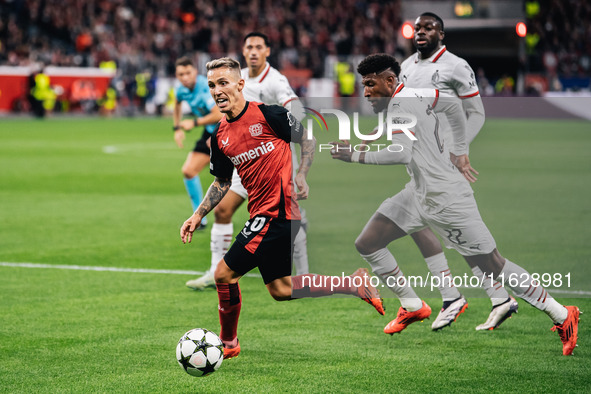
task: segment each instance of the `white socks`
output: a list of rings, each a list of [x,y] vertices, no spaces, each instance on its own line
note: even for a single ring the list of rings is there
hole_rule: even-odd
[[[481,287],[484,289],[491,300],[493,306],[499,305],[505,302],[509,297],[508,293],[501,283],[492,279],[490,275],[485,276],[481,269],[477,267],[472,267],[472,271],[475,277],[482,281]]]
[[[233,223],[224,224],[214,223],[211,230],[211,241],[210,245],[211,253],[211,266],[209,272],[214,273],[218,263],[224,256],[228,250],[232,241],[233,229]]]
[[[295,238],[294,245],[293,263],[295,267],[296,272],[296,276],[305,274],[309,273],[308,259],[307,252],[307,238],[305,228],[301,226]]]
[[[568,313],[565,307],[560,304],[540,285],[539,281],[534,280],[528,272],[521,267],[506,259],[505,266],[496,280],[504,280],[504,285],[512,289],[516,296],[520,297],[531,305],[543,311],[557,324],[562,324],[566,319]]]
[[[435,283],[439,283],[438,290],[440,291],[443,301],[451,301],[458,298],[462,295],[453,284],[451,275],[446,258],[443,252],[433,256],[425,258],[425,260],[430,271],[433,276],[440,279]]]
[[[373,272],[379,276],[382,281],[393,293],[397,295],[403,308],[410,312],[418,310],[422,307],[422,302],[408,282],[396,262],[394,257],[386,247],[368,255],[361,255],[372,268]]]

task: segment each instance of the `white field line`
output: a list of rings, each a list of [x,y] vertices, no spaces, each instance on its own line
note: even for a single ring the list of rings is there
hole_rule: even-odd
[[[82,270],[87,271],[98,271],[121,272],[141,273],[162,274],[191,275],[202,275],[206,273],[201,271],[179,270],[147,269],[143,268],[106,267],[96,266],[63,265],[55,264],[28,263],[24,262],[0,262],[0,266],[9,267],[31,268],[52,269]],[[591,296],[591,291],[554,289],[548,289],[550,292],[558,294],[581,296]],[[261,278],[260,274],[252,273],[248,273],[244,276],[248,277]]]
[[[106,267],[96,266],[65,265],[53,264],[30,263],[22,262],[0,262],[0,266],[9,267],[30,268],[53,269],[82,270],[87,271],[99,271],[122,272],[140,273],[163,274],[190,275],[203,275],[206,273],[201,271],[179,270],[147,269],[143,268]],[[259,274],[252,273],[252,274],[247,273],[243,276],[250,277],[261,278]]]

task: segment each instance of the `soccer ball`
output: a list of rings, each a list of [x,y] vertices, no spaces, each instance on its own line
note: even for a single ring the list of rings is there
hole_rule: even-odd
[[[179,364],[188,374],[196,377],[205,376],[214,372],[220,367],[223,361],[223,345],[221,340],[214,332],[201,328],[196,328],[185,333],[180,339],[176,348],[176,357]]]

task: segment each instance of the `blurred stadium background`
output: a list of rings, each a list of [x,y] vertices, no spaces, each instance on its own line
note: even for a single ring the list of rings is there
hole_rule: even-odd
[[[357,95],[361,93],[360,82],[354,71],[357,64],[364,56],[376,52],[387,52],[402,60],[413,52],[411,41],[404,37],[405,25],[427,9],[438,14],[445,20],[446,42],[451,51],[468,60],[477,75],[482,96],[586,96],[590,94],[591,64],[591,3],[584,0],[461,0],[421,1],[313,0],[253,1],[227,0],[218,2],[154,0],[0,0],[0,114],[29,113],[99,113],[105,115],[164,115],[171,110],[174,78],[174,62],[181,54],[193,57],[202,73],[207,60],[222,56],[241,58],[242,36],[256,29],[267,34],[273,43],[270,63],[287,76],[300,97],[324,97]]]

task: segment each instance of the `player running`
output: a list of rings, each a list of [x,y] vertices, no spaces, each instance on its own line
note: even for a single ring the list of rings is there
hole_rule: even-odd
[[[364,94],[378,112],[387,108],[389,119],[409,120],[409,114],[415,116],[416,121],[409,131],[416,135],[415,142],[401,132],[394,134],[392,142],[396,149],[383,149],[378,152],[353,152],[343,149],[334,149],[333,157],[341,160],[366,164],[405,164],[412,179],[401,192],[383,202],[357,239],[356,246],[371,252],[366,258],[374,272],[382,277],[393,292],[399,296],[402,305],[396,318],[385,327],[384,331],[391,334],[402,330],[411,323],[428,317],[431,311],[406,282],[393,256],[386,247],[391,242],[404,236],[429,227],[445,240],[446,246],[456,249],[471,266],[477,266],[483,274],[501,280],[519,297],[548,315],[554,323],[553,331],[558,331],[562,342],[564,355],[571,355],[576,345],[579,316],[579,309],[575,306],[561,306],[526,270],[505,258],[498,252],[494,239],[480,216],[468,179],[472,178],[467,152],[464,115],[460,104],[449,99],[442,98],[437,89],[412,89],[397,81],[400,67],[394,58],[386,54],[370,55],[359,64],[358,71],[363,76]],[[438,133],[439,117],[437,112],[445,112],[452,132],[452,147],[449,151],[444,136]],[[450,161],[450,150],[455,156],[455,164]],[[404,122],[397,121],[398,127],[404,127]],[[387,279],[393,276],[397,281]]]
[[[245,82],[240,73],[240,63],[227,57],[209,62],[207,75],[210,91],[220,111],[225,115],[220,122],[219,128],[211,138],[211,172],[215,177],[201,204],[192,216],[184,222],[180,230],[181,239],[185,243],[191,241],[193,233],[205,215],[219,203],[231,187],[232,172],[235,167],[249,196],[248,208],[250,219],[219,263],[214,274],[219,302],[218,308],[221,326],[220,337],[224,344],[224,358],[236,357],[241,351],[237,337],[238,320],[241,307],[241,294],[238,282],[241,277],[253,268],[258,267],[268,291],[275,300],[281,301],[309,297],[320,297],[337,293],[354,295],[371,304],[380,314],[384,314],[383,304],[378,291],[370,284],[367,270],[361,268],[334,287],[332,280],[341,278],[310,274],[291,276],[291,263],[294,238],[300,224],[300,215],[294,184],[298,187],[297,197],[304,200],[308,195],[307,174],[312,162],[315,143],[313,139],[307,139],[303,128],[294,116],[284,108],[246,101],[242,93]],[[299,169],[294,179],[292,172],[292,152],[289,145],[292,140],[301,145],[301,159]]]
[[[194,149],[188,155],[182,167],[185,187],[192,203],[193,211],[198,207],[201,202],[203,194],[199,174],[209,163],[209,149],[207,142],[222,116],[210,94],[206,78],[198,73],[191,59],[187,57],[180,57],[175,64],[176,79],[181,83],[175,89],[175,102],[173,114],[173,123],[174,139],[179,148],[183,148],[183,143],[186,137],[185,132],[204,124],[205,129],[201,137],[196,143]],[[188,103],[195,118],[182,120],[182,104],[183,100]],[[202,225],[206,224],[207,219],[203,218]]]
[[[462,107],[466,117],[467,144],[470,144],[482,127],[485,120],[484,109],[473,71],[465,60],[449,52],[442,42],[444,38],[444,23],[440,17],[435,14],[427,12],[422,14],[416,19],[413,42],[417,52],[409,57],[401,64],[400,81],[409,88],[437,88],[442,97],[458,97],[462,99]],[[489,279],[482,281],[482,286],[491,300],[492,309],[486,322],[477,326],[475,330],[493,330],[518,310],[518,302],[510,296],[506,290],[499,282]],[[428,228],[411,235],[419,247],[433,276],[451,278],[449,266],[438,239],[430,229]],[[451,324],[468,305],[466,300],[450,280],[442,280],[439,288],[443,301],[442,309],[432,325],[432,329],[436,330]],[[442,134],[449,134],[449,123],[444,115],[440,117]],[[475,276],[482,277],[482,273],[476,264],[470,266]]]
[[[267,59],[270,54],[270,44],[267,36],[258,32],[251,32],[244,37],[243,54],[248,66],[240,71],[245,82],[243,93],[246,100],[262,102],[268,105],[280,105],[286,108],[301,120],[303,116],[303,108],[286,77],[268,63]],[[211,230],[211,267],[202,277],[190,280],[185,285],[196,290],[201,290],[207,287],[215,287],[214,274],[217,265],[227,251],[231,243],[233,232],[232,216],[248,197],[247,193],[236,171],[234,171],[231,188],[222,201],[214,208],[215,221]],[[308,273],[308,267],[305,212],[302,212],[302,225],[296,236],[293,262],[297,274]],[[294,154],[294,170],[297,170],[297,161]]]

